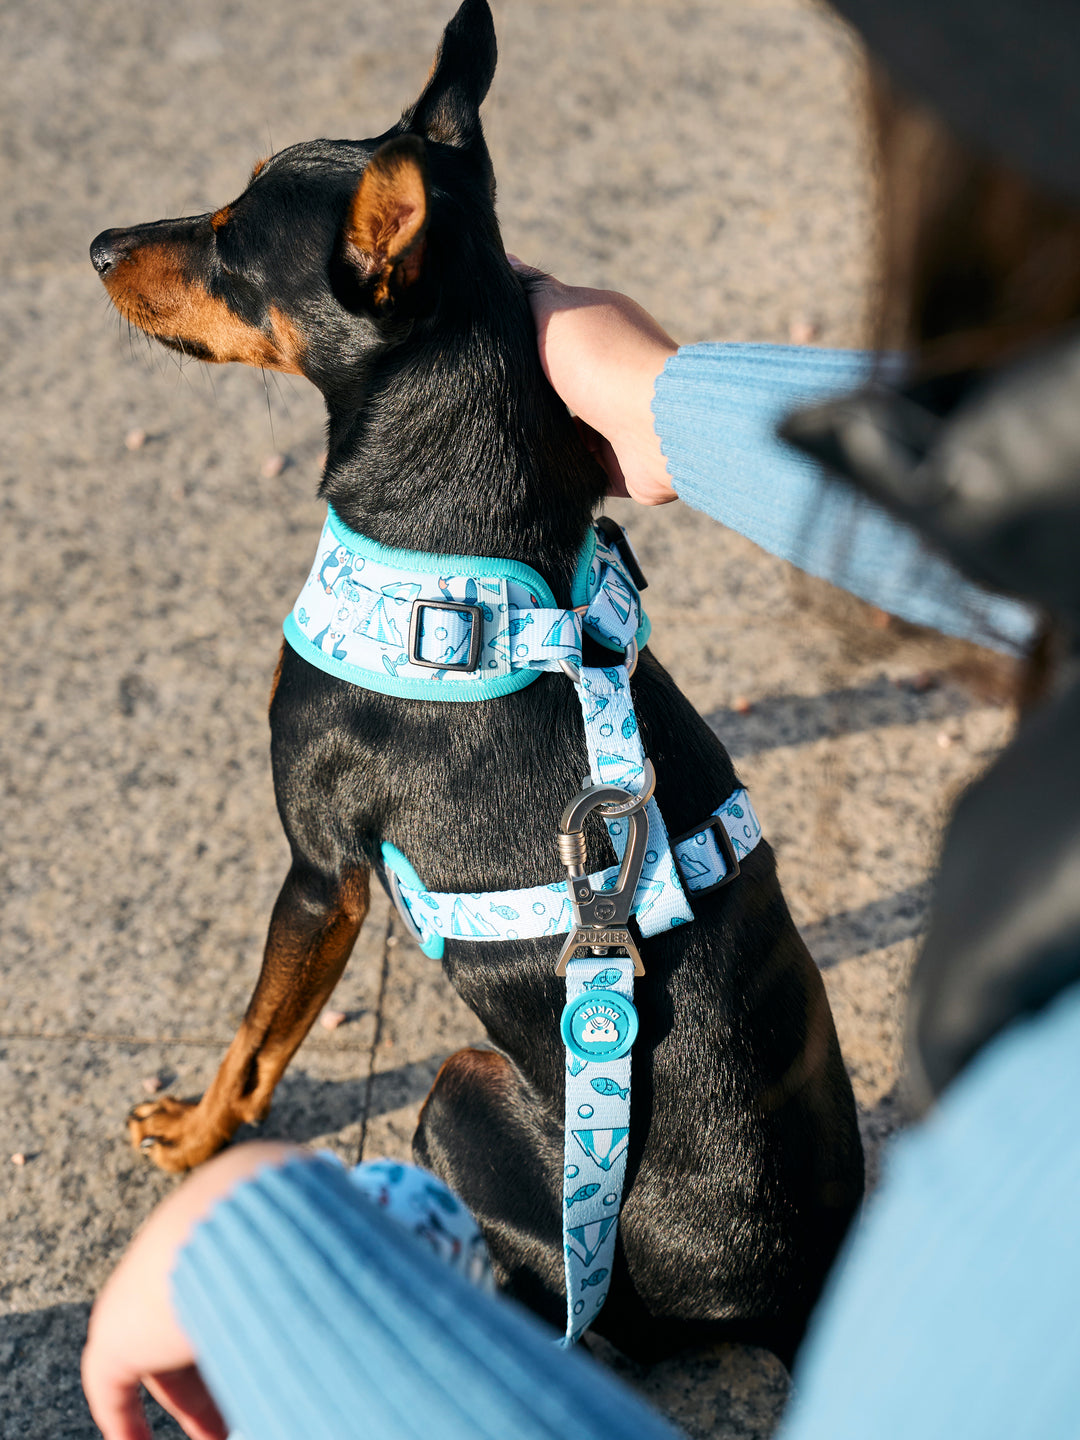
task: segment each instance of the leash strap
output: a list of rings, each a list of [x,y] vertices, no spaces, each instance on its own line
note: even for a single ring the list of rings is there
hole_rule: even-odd
[[[566,963],[566,1004],[561,1024],[566,1051],[566,1092],[564,1116],[563,1240],[568,1323],[562,1345],[573,1345],[596,1318],[607,1297],[614,1256],[629,1141],[631,1081],[631,1046],[637,1032],[637,1017],[632,1003],[633,968],[630,962],[572,958]]]
[[[634,960],[612,956],[603,960],[571,958],[566,963],[566,1003],[560,1027],[566,1048],[563,1223],[567,1311],[564,1345],[573,1345],[595,1319],[606,1299],[614,1255],[629,1140],[631,1089],[631,1048],[639,1025],[633,1004]],[[625,663],[603,668],[582,667],[576,685],[583,715],[593,786],[613,786],[634,796],[643,792],[646,762]],[[654,798],[645,806],[649,839],[635,888],[632,908],[642,935],[651,936],[694,919],[680,881],[665,826]],[[636,627],[633,606],[606,605],[602,618],[605,636],[629,648]],[[629,833],[629,819],[606,819],[608,833],[620,862],[625,852]],[[602,585],[599,594],[622,596],[617,586]],[[595,607],[591,604],[584,621],[591,633]]]
[[[623,664],[611,667],[582,669],[578,687],[590,759],[590,769],[593,785],[613,785],[636,795],[641,790],[645,759],[631,694],[628,670]],[[634,913],[642,934],[649,936],[678,925],[693,922],[693,913],[683,891],[664,824],[655,800],[650,799],[646,808],[649,824],[649,844],[634,900]],[[622,860],[627,838],[627,824],[624,820],[607,821],[607,829],[618,859]]]

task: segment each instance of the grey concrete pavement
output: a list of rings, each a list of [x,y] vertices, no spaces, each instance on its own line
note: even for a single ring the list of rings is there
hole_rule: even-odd
[[[377,134],[418,91],[452,1],[192,0],[183,6],[96,0],[16,0],[0,11],[5,83],[0,91],[2,396],[0,598],[3,609],[0,1095],[0,1432],[6,1440],[83,1440],[95,1433],[78,1390],[77,1363],[89,1301],[149,1208],[174,1185],[126,1147],[123,1116],[153,1076],[186,1095],[204,1088],[247,1002],[286,854],[272,800],[265,707],[281,631],[319,534],[320,403],[312,390],[243,370],[183,366],[117,325],[87,258],[87,243],[103,227],[213,208],[237,194],[259,155],[302,138]],[[811,330],[824,344],[857,344],[866,333],[871,203],[858,113],[858,57],[841,27],[805,0],[575,4],[494,2],[502,59],[486,113],[508,246],[570,280],[630,290],[680,338],[782,339]],[[777,851],[792,910],[823,967],[872,1152],[898,1121],[898,1021],[941,821],[953,794],[1004,740],[1010,717],[993,698],[991,669],[959,647],[889,627],[679,505],[646,514],[621,505],[651,580],[654,649],[733,751]],[[380,897],[335,1000],[348,1022],[311,1034],[283,1083],[267,1130],[355,1153],[407,1155],[416,1110],[442,1058],[480,1031],[438,972],[395,929]],[[684,1358],[631,1377],[694,1435],[746,1439],[770,1433],[784,1396],[783,1374],[770,1357],[747,1351]]]

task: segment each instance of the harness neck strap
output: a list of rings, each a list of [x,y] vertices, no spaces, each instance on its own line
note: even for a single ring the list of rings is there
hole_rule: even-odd
[[[411,699],[478,702],[511,693],[534,681],[543,671],[580,667],[583,625],[599,644],[621,652],[626,624],[632,622],[631,638],[640,648],[651,631],[625,560],[604,522],[588,531],[573,581],[573,609],[559,608],[547,582],[528,564],[506,559],[432,554],[387,548],[349,529],[330,509],[309,575],[283,628],[288,644],[314,666],[363,688]]]

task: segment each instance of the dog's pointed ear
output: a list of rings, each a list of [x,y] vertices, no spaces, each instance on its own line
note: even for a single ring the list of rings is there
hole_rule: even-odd
[[[480,134],[479,108],[489,89],[497,61],[497,47],[493,21],[487,0],[465,0],[446,28],[425,89],[412,108],[402,115],[402,128],[432,141],[464,148],[471,144]]]
[[[403,135],[386,142],[375,153],[364,172],[352,200],[346,222],[343,252],[363,285],[371,287],[373,307],[382,314],[393,308],[396,296],[416,283],[422,273],[430,205],[430,194],[424,143],[416,135]]]

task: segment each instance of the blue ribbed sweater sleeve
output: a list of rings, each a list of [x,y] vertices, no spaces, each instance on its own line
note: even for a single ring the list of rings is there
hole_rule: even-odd
[[[977,587],[924,545],[915,532],[778,438],[776,426],[793,409],[849,392],[869,380],[874,356],[863,351],[757,344],[703,344],[680,349],[667,363],[656,384],[653,406],[655,425],[675,488],[680,498],[773,553],[903,619],[1004,650],[1023,651],[1031,641],[1036,621],[1030,608]]]
[[[1080,1160],[1075,1098],[1080,1088],[1080,985],[1071,986],[1040,1014],[1019,1020],[984,1047],[943,1096],[932,1116],[895,1141],[887,1154],[883,1179],[831,1280],[798,1358],[795,1399],[780,1433],[782,1440],[1015,1440],[1074,1440],[1080,1430],[1080,1241],[1077,1224]]]
[[[586,1357],[556,1348],[556,1335],[509,1301],[486,1294],[471,1285],[384,1214],[330,1158],[319,1157],[267,1170],[240,1184],[199,1223],[179,1255],[172,1279],[174,1304],[180,1324],[192,1342],[201,1371],[229,1425],[247,1440],[536,1440],[676,1440],[674,1433],[631,1392]]]

